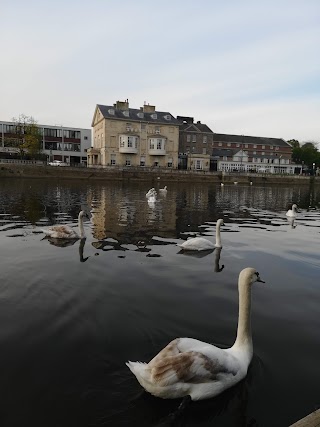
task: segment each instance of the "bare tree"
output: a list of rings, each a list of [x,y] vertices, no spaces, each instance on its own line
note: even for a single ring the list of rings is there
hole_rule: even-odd
[[[37,123],[32,116],[27,116],[21,113],[18,118],[13,118],[12,120],[14,123],[14,134],[16,138],[16,145],[19,150],[20,156],[22,159],[27,152],[32,158],[41,153],[41,133]]]

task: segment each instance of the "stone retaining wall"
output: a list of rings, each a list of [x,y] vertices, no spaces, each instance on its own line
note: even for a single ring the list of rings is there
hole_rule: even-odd
[[[275,183],[280,184],[310,184],[310,180],[320,184],[320,177],[308,177],[295,175],[248,174],[212,172],[182,170],[158,169],[150,170],[137,169],[129,167],[125,168],[108,168],[104,169],[68,167],[55,167],[44,165],[28,165],[6,164],[0,164],[0,178],[16,177],[25,178],[71,179],[102,180],[125,180],[156,181],[160,179],[167,182],[172,181],[191,182],[207,182],[231,184],[235,182],[249,184],[250,180],[254,183],[267,184]]]

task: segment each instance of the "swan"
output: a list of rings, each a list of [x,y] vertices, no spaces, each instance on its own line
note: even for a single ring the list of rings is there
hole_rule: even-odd
[[[56,225],[52,226],[47,229],[43,229],[42,231],[46,234],[46,236],[56,239],[77,239],[81,238],[81,239],[85,237],[85,233],[83,223],[83,216],[85,216],[85,212],[81,210],[78,216],[78,225],[80,234],[79,234],[71,227],[67,225]]]
[[[190,338],[177,338],[171,342],[163,349],[148,363],[134,362],[128,361],[126,364],[143,388],[154,396],[167,399],[186,398],[193,401],[211,398],[219,394],[239,382],[245,377],[253,355],[253,349],[251,329],[251,285],[255,282],[266,283],[261,280],[258,272],[253,268],[248,267],[242,270],[239,275],[238,285],[239,297],[239,314],[236,340],[231,348],[221,349],[211,344]]]
[[[155,189],[154,187],[149,190],[148,191],[146,194],[146,197],[149,198],[151,196],[155,196],[157,194]]]
[[[216,225],[216,242],[215,244],[210,241],[207,239],[200,237],[191,238],[187,240],[181,244],[176,245],[180,247],[184,250],[197,251],[199,251],[214,249],[216,247],[222,247],[221,240],[220,229],[221,225],[224,225],[223,219],[218,219]]]
[[[297,206],[298,205],[294,204],[292,205],[292,209],[289,209],[286,213],[287,216],[291,217],[295,217],[297,213]]]
[[[159,192],[166,193],[167,193],[167,186],[164,186],[164,188],[160,188],[159,191]]]

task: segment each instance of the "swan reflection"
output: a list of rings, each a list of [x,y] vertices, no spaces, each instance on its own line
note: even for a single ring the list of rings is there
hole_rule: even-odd
[[[287,220],[292,229],[296,228],[297,226],[297,224],[295,224],[295,218],[293,217],[287,217]]]
[[[48,240],[49,243],[54,246],[64,248],[69,246],[73,246],[75,243],[79,241],[79,239],[64,239],[48,237],[45,237],[45,238],[41,240]],[[80,238],[79,249],[79,254],[80,262],[85,262],[87,261],[89,257],[84,257],[84,248],[86,240],[86,238],[82,238],[81,240]]]
[[[215,252],[214,267],[214,272],[221,272],[224,268],[225,267],[223,263],[220,268],[220,259],[222,248],[216,248],[214,252]]]
[[[200,251],[195,250],[193,251],[181,249],[178,253],[179,255],[183,255],[190,256],[197,258],[202,258],[214,252],[214,249],[212,249]]]
[[[49,237],[46,237],[41,240],[48,240],[50,244],[55,246],[58,247],[65,247],[72,246],[80,239],[65,239]]]

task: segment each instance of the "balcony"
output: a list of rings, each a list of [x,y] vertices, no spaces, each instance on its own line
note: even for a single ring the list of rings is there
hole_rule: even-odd
[[[149,138],[148,145],[149,146],[148,153],[150,155],[158,156],[162,156],[166,155],[165,142],[166,144],[166,138]]]
[[[138,153],[138,149],[136,147],[122,146],[124,147],[119,147],[119,153],[126,154],[136,154]]]
[[[166,155],[166,150],[164,149],[149,149],[148,154],[151,155],[158,156],[162,156]]]
[[[138,137],[133,135],[120,135],[119,138],[119,153],[126,154],[137,154],[138,152]]]

